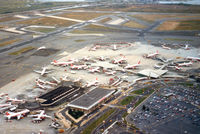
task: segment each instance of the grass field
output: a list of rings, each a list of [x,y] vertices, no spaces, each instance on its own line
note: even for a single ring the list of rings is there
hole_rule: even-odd
[[[19,55],[30,51],[36,49],[34,47],[30,46],[26,47],[25,47],[17,51],[15,51],[11,53],[8,54],[10,55]]]
[[[147,91],[148,89],[149,88],[145,88],[137,90],[136,90],[130,93],[140,95]]]
[[[94,31],[101,31],[106,32],[119,31],[117,29],[103,26],[95,25],[92,24],[85,26],[84,29]]]
[[[88,126],[85,128],[81,134],[91,134],[93,130],[105,120],[116,110],[114,109],[110,109],[110,110],[103,114],[103,115],[93,122]]]
[[[5,22],[15,20],[16,20],[20,19],[12,16],[6,16],[8,17],[4,17],[0,18],[0,22]]]
[[[22,21],[17,22],[17,24],[33,25],[39,25],[50,26],[63,27],[67,27],[71,25],[76,24],[76,22],[65,20],[57,19],[53,18],[43,17],[44,18],[33,19]]]
[[[129,21],[123,24],[123,26],[125,26],[133,28],[137,28],[141,29],[146,28],[146,26],[138,23],[134,21]]]
[[[134,96],[129,96],[127,97],[120,102],[121,105],[126,105],[130,103],[134,98]]]
[[[78,30],[74,30],[69,33],[78,34],[92,34],[105,33],[109,33],[115,31],[117,31],[117,29],[107,27],[94,25],[92,24],[85,26],[84,29]]]
[[[141,103],[148,97],[145,96],[143,97],[142,97],[135,103],[135,107],[136,107]]]
[[[1,47],[5,46],[10,45],[21,40],[22,39],[12,39],[14,40],[5,41],[0,43],[0,47]]]
[[[90,34],[103,33],[99,31],[95,31],[85,30],[74,30],[69,33],[78,34]]]
[[[84,42],[86,40],[80,39],[79,40],[75,40],[75,42]]]
[[[160,25],[160,26],[156,29],[160,31],[164,31],[179,30],[200,30],[200,19],[193,19],[195,20],[190,20],[174,21],[167,21]]]
[[[10,13],[17,12],[25,11],[30,10],[45,8],[55,7],[58,6],[70,5],[74,5],[77,3],[75,2],[41,2],[43,3],[39,2],[33,2],[36,0],[0,0],[0,14]]]
[[[184,14],[186,15],[174,14],[135,14],[137,15],[132,15],[130,16],[141,20],[146,21],[150,23],[152,23],[158,20],[164,19],[167,18],[191,18],[200,17],[200,13],[199,15],[190,15]]]
[[[164,38],[165,40],[174,41],[194,41],[190,39],[185,39],[173,38]]]
[[[33,31],[42,32],[43,33],[47,33],[52,32],[56,30],[56,28],[27,28]]]
[[[67,13],[59,15],[59,16],[69,18],[83,20],[90,20],[104,15],[108,15],[108,13],[102,13],[88,12],[74,12],[70,13]]]
[[[198,5],[180,5],[182,4],[176,5],[158,4],[125,4],[127,5],[123,4],[124,5],[120,4],[122,5],[116,5],[106,6],[96,7],[80,8],[77,10],[89,10],[106,11],[116,11],[133,12],[149,12],[166,13],[200,13],[200,6]]]

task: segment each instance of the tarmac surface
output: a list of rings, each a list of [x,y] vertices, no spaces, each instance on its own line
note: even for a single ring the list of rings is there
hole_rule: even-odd
[[[111,15],[107,15],[92,19],[92,21],[81,22],[77,24],[67,27],[61,27],[52,32],[42,34],[35,38],[33,37],[34,33],[30,31],[25,34],[19,34],[7,32],[0,30],[1,42],[7,41],[14,38],[20,38],[20,41],[6,46],[0,47],[0,81],[1,91],[7,93],[12,97],[19,95],[26,95],[25,99],[33,98],[48,91],[46,91],[33,87],[35,86],[35,78],[41,77],[37,74],[31,72],[34,70],[46,66],[47,66],[58,71],[49,75],[50,76],[55,76],[59,79],[63,74],[68,75],[74,79],[80,77],[78,76],[84,77],[85,81],[90,81],[98,77],[102,84],[107,82],[111,76],[105,78],[105,74],[90,74],[85,71],[75,71],[76,75],[69,72],[65,72],[63,68],[54,67],[49,63],[56,59],[66,60],[70,58],[81,58],[86,55],[94,56],[93,58],[100,56],[107,56],[111,58],[119,58],[121,53],[126,55],[128,63],[134,64],[141,60],[143,65],[140,69],[149,68],[153,68],[153,65],[159,61],[153,60],[149,61],[143,58],[143,54],[152,53],[158,50],[164,57],[176,59],[177,57],[196,56],[200,55],[199,42],[200,38],[197,35],[200,31],[169,31],[165,32],[163,31],[159,32],[154,30],[165,20],[173,20],[169,18],[157,21],[152,24],[149,24],[136,18],[130,17],[127,15],[134,14],[142,14],[140,13],[131,13],[103,11],[95,11],[97,12],[112,13]],[[200,129],[195,126],[200,122],[194,120],[193,115],[197,116],[195,111],[191,117],[182,118],[181,114],[176,118],[159,125],[152,126],[152,128],[144,128],[147,132],[156,133],[165,132],[166,134],[170,133],[168,128],[172,129],[174,133],[194,133]],[[55,133],[54,129],[48,127],[50,121],[45,121],[40,124],[32,124],[30,119],[24,118],[18,124],[18,121],[6,122],[1,114],[0,129],[1,133],[20,133],[18,134],[33,132],[38,133],[40,129],[45,130],[49,134]],[[66,34],[71,32],[76,29],[83,30],[85,26],[95,23],[100,25],[99,21],[109,16],[115,24],[114,26],[107,23],[100,24],[111,30],[108,32],[104,32],[107,30],[96,30],[97,34],[101,34],[104,36],[67,36]],[[109,50],[99,50],[95,52],[87,51],[94,43],[102,43],[111,42],[137,42],[135,46],[129,48],[121,49],[117,51]],[[94,133],[100,133],[102,128],[103,129],[108,127],[117,119],[121,120],[121,116],[124,111],[118,111],[113,114],[104,125],[97,127],[94,131]],[[144,29],[131,28],[119,25],[126,22],[127,19],[135,21],[148,27]],[[17,55],[12,56],[10,53],[29,46],[37,48],[44,46],[48,49],[45,50],[34,50]],[[28,18],[16,20],[0,23],[0,24],[14,27],[16,22],[23,20],[27,20],[35,18],[41,18],[44,16],[39,16],[32,14]],[[51,13],[47,10],[46,14],[55,16],[67,12],[76,12],[75,10],[69,11],[62,10],[55,13]],[[176,48],[169,51],[161,48],[161,43],[168,43],[170,47]],[[190,44],[191,50],[184,50],[182,44]],[[84,125],[77,130],[76,133],[80,133],[86,125]],[[122,17],[126,17],[124,22],[120,21],[118,25],[117,21]],[[19,25],[17,29],[18,31],[27,26]],[[123,127],[119,132],[121,134],[126,134],[126,133]],[[199,64],[194,62],[194,69],[199,68]],[[90,123],[99,117],[103,112],[90,121],[87,123]],[[130,81],[136,78],[133,76],[129,76]],[[125,74],[119,72],[117,75],[122,76]],[[175,127],[177,123],[181,125],[179,127]],[[192,110],[196,109],[192,106],[190,106]],[[141,128],[141,123],[137,125]],[[174,38],[171,40],[166,40],[170,38]],[[183,107],[188,104],[183,104]],[[175,39],[181,39],[178,41]],[[142,113],[141,116],[145,116]],[[186,69],[191,69],[190,67]],[[138,118],[134,116],[133,118]]]

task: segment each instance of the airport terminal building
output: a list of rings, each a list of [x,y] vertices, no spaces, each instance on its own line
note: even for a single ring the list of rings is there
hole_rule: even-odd
[[[98,107],[103,103],[109,99],[110,99],[112,95],[115,91],[116,90],[110,90],[101,88],[97,88],[81,96],[74,100],[70,103],[67,105],[72,109],[77,110],[85,112],[90,112],[94,110]]]

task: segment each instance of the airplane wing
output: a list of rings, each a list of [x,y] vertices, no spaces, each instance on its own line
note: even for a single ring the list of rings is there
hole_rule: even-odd
[[[17,116],[18,121],[20,119],[22,115],[21,114]]]
[[[44,117],[52,119],[52,117],[47,115],[44,116]]]
[[[53,71],[45,71],[45,73],[49,73]]]
[[[34,118],[32,120],[34,121],[39,120],[43,120],[40,118]]]
[[[42,71],[34,70],[33,71],[37,73],[42,73]]]
[[[11,116],[6,116],[8,119],[9,121],[11,118]]]
[[[40,115],[38,114],[34,115],[28,115],[28,117],[38,117]]]

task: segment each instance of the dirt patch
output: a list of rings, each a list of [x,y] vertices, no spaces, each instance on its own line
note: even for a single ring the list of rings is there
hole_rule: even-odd
[[[3,41],[5,42],[0,42],[0,47],[1,47],[5,46],[10,45],[21,40],[22,39],[12,39],[14,40]]]
[[[167,18],[189,18],[200,17],[200,15],[189,15],[185,14],[187,15],[173,14],[135,14],[137,15],[132,15],[130,16],[144,21],[146,21],[152,23],[156,21],[157,20],[159,20]]]
[[[179,23],[180,22],[172,22],[166,21],[168,22],[165,22],[158,27],[157,30],[162,31],[169,31],[177,29],[175,28],[178,27]]]
[[[130,21],[128,22],[123,24],[123,26],[125,26],[133,28],[140,28],[141,29],[146,28],[146,26],[141,24],[134,21]]]
[[[30,46],[23,48],[17,51],[15,51],[11,53],[8,54],[10,55],[18,55],[23,54],[35,49],[34,47]]]
[[[162,31],[178,30],[200,30],[200,19],[195,19],[197,20],[190,20],[174,21],[167,21],[160,25],[157,29],[157,30]]]
[[[37,51],[33,54],[31,55],[35,56],[43,56],[44,57],[54,54],[60,50],[57,49],[42,49]]]
[[[10,16],[9,18],[9,16],[7,17],[0,18],[0,22],[5,22],[14,20],[18,20],[20,18]]]
[[[29,28],[30,30],[38,32],[47,33],[52,32],[56,30],[55,28]]]
[[[101,23],[105,23],[112,20],[113,19],[109,17],[104,19],[103,19],[99,22]]]

